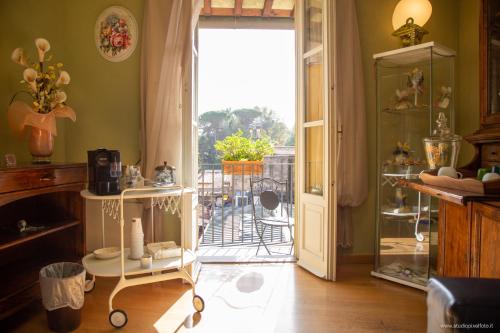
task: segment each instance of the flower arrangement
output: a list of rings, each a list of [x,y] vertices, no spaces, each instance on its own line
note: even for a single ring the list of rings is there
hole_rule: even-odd
[[[33,97],[32,107],[35,112],[46,114],[53,110],[59,106],[63,106],[68,97],[61,87],[70,83],[70,76],[68,72],[62,69],[64,65],[59,62],[55,65],[47,65],[45,68],[45,63],[51,60],[51,56],[46,57],[46,53],[50,50],[50,43],[45,39],[39,38],[35,40],[38,53],[38,62],[32,64],[22,48],[16,48],[12,53],[11,59],[16,63],[25,67],[23,74],[23,80],[20,81],[21,84],[26,84],[29,94]],[[17,94],[12,97],[12,102]]]
[[[269,138],[265,137],[254,141],[254,140],[247,138],[243,136],[243,131],[240,130],[222,140],[218,140],[215,144],[214,147],[219,153],[223,161],[262,161],[265,155],[273,154],[274,150],[269,140]]]
[[[50,64],[52,56],[46,55],[50,48],[50,42],[43,38],[37,38],[35,42],[39,61],[31,62],[22,48],[17,48],[12,52],[11,59],[16,63],[24,67],[23,78],[20,83],[26,85],[27,90],[22,90],[15,93],[11,99],[8,111],[8,118],[10,127],[15,134],[24,134],[25,130],[29,128],[30,138],[29,147],[34,163],[48,163],[53,152],[54,138],[57,134],[56,123],[56,117],[70,118],[73,122],[77,120],[74,110],[66,105],[67,96],[62,87],[70,83],[70,76],[68,72],[62,69],[64,65],[60,62],[54,65]],[[26,93],[33,99],[30,105],[23,102],[14,100],[19,93]]]
[[[114,56],[122,51],[127,49],[131,44],[131,37],[129,32],[129,28],[126,21],[115,14],[111,14],[101,23],[100,38],[100,43],[99,48],[105,53],[110,53]]]

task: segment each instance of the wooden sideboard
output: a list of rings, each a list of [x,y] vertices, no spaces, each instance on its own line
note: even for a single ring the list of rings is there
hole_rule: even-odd
[[[406,185],[413,189],[430,195],[439,199],[438,244],[437,271],[439,276],[465,277],[500,278],[500,195],[483,195],[467,192],[451,190],[412,182]]]
[[[63,261],[79,261],[85,252],[84,203],[79,193],[84,188],[87,175],[86,164],[49,164],[47,165],[30,165],[11,168],[0,168],[0,272],[0,319],[9,315],[40,296],[38,278],[40,268],[51,263]],[[20,232],[18,225],[19,220],[24,220],[31,226],[43,226],[43,229]]]

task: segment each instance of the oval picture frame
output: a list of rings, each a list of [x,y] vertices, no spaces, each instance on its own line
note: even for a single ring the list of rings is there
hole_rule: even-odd
[[[105,59],[112,62],[120,62],[125,60],[131,56],[137,46],[138,40],[138,28],[136,19],[133,15],[127,8],[120,6],[112,6],[103,10],[96,20],[94,32],[95,43],[99,54]]]

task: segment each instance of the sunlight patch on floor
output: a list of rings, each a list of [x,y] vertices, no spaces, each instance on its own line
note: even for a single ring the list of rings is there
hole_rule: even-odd
[[[205,310],[200,314],[196,314],[192,306],[192,291],[186,291],[156,322],[154,326],[158,333],[175,332],[274,332],[278,317],[286,299],[284,294],[293,274],[293,265],[255,265],[247,266],[241,265],[236,270],[234,266],[222,267],[217,270],[202,271],[203,278],[198,283],[196,292],[205,299]],[[209,322],[203,318],[210,318]]]

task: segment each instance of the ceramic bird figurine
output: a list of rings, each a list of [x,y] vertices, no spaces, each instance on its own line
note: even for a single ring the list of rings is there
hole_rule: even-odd
[[[410,156],[410,149],[409,145],[405,142],[406,143],[397,142],[397,146],[393,153],[393,155],[394,161],[396,165],[403,165],[407,164],[407,162]]]
[[[408,87],[412,88],[412,89],[414,93],[414,105],[417,106],[418,104],[418,94],[422,94],[423,92],[423,86],[424,78],[423,71],[417,68],[414,68],[408,75],[408,84],[407,82]]]
[[[407,89],[403,89],[401,90],[397,89],[395,99],[396,99],[395,108],[397,110],[401,110],[408,109],[412,107],[412,103],[409,101],[409,97],[410,93]]]
[[[451,87],[441,86],[441,94],[438,101],[437,102],[437,106],[440,108],[444,109],[448,108],[450,102],[452,89]]]

